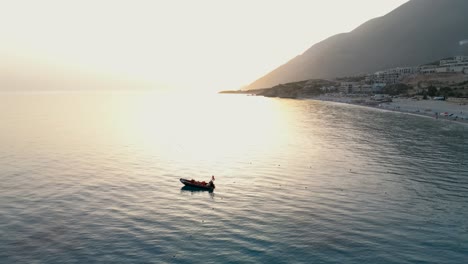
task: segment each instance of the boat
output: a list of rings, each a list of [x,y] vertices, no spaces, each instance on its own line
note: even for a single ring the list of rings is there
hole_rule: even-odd
[[[212,179],[209,183],[207,183],[204,181],[197,181],[193,179],[189,180],[188,179],[180,178],[180,182],[184,184],[186,186],[203,189],[208,190],[212,190],[216,187],[215,186]]]

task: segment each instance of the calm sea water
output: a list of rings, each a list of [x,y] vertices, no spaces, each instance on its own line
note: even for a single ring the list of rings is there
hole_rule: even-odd
[[[72,93],[0,94],[0,263],[374,263],[468,263],[468,127],[458,124],[408,115],[328,102],[227,95],[202,96],[114,92],[90,93]],[[215,174],[217,187],[214,192],[185,190],[179,181],[181,177],[208,180]]]

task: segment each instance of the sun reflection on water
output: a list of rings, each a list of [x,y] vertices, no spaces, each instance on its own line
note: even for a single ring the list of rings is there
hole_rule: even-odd
[[[265,100],[265,98],[252,98],[251,103],[239,106],[235,96],[229,96],[216,95],[205,97],[185,97],[181,96],[153,94],[149,96],[140,96],[132,100],[132,105],[124,107],[118,105],[115,110],[119,112],[119,121],[115,130],[124,130],[126,139],[137,140],[136,144],[141,144],[142,149],[156,153],[160,153],[163,148],[166,158],[183,160],[216,162],[224,158],[236,156],[241,157],[249,151],[249,147],[261,143],[262,151],[269,152],[285,143],[288,139],[288,112],[283,110],[284,104],[279,104],[273,100]]]

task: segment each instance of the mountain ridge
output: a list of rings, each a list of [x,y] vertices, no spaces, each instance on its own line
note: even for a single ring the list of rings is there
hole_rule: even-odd
[[[445,57],[456,55],[468,55],[468,48],[462,49],[459,44],[460,39],[468,39],[468,27],[463,26],[468,24],[468,1],[460,0],[411,0],[387,14],[367,21],[348,33],[339,33],[313,45],[303,53],[295,57],[247,86],[246,90],[270,87],[278,84],[316,78],[326,79],[330,78],[368,73],[399,66],[408,66],[417,65]]]

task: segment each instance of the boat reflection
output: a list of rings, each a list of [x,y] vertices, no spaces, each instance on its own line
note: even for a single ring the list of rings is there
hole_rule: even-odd
[[[210,197],[212,198],[214,197],[214,193],[213,190],[204,189],[193,187],[188,186],[184,186],[180,189],[181,191],[181,193],[190,193],[191,195],[205,193],[209,193]]]

